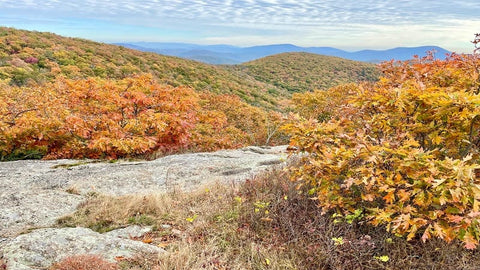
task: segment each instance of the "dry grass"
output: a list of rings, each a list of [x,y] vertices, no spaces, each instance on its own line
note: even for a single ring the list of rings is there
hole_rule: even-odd
[[[82,226],[89,227],[101,232],[133,224],[154,225],[155,231],[137,240],[163,247],[169,252],[161,258],[140,256],[120,262],[120,269],[326,269],[480,269],[480,257],[477,251],[467,251],[458,243],[447,244],[439,240],[432,240],[425,243],[418,241],[407,242],[403,239],[390,235],[382,228],[374,228],[365,224],[341,222],[336,224],[326,215],[320,215],[314,201],[299,193],[283,172],[274,171],[238,186],[226,186],[218,185],[192,193],[176,193],[161,195],[110,197],[97,196],[82,205],[74,215],[62,219],[60,223],[67,226]]]

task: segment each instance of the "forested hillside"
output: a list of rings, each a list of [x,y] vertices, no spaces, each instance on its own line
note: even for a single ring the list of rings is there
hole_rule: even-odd
[[[19,86],[45,83],[50,82],[61,76],[71,79],[82,79],[93,77],[116,79],[122,79],[135,74],[144,73],[151,73],[159,83],[174,86],[187,86],[201,92],[209,92],[217,94],[235,94],[250,104],[270,108],[274,108],[282,97],[282,92],[275,96],[268,92],[270,85],[260,82],[245,74],[239,75],[229,72],[222,68],[189,60],[133,50],[118,46],[105,44],[76,38],[68,38],[49,33],[34,32],[0,27],[0,80],[4,80],[11,85]]]
[[[336,57],[320,55],[308,53],[284,53],[259,59],[233,67],[255,78],[256,80],[273,85],[280,89],[288,91],[289,93],[311,91],[318,89],[325,90],[331,87],[346,83],[365,81],[374,81],[378,79],[380,75],[380,70],[373,64],[343,59]]]

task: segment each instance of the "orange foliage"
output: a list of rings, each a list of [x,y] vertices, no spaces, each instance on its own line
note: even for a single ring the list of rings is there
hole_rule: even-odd
[[[180,87],[174,88],[161,86],[155,83],[150,76],[145,75],[118,81],[102,80],[98,79],[76,80],[61,79],[42,87],[26,88],[3,88],[2,96],[7,97],[3,100],[1,128],[2,148],[4,156],[13,151],[21,149],[28,150],[41,148],[48,158],[71,158],[75,157],[104,158],[115,158],[139,155],[159,150],[165,152],[174,151],[188,146],[190,131],[195,126],[198,97],[193,90]]]
[[[201,128],[206,129],[199,133],[198,141],[205,141],[211,140],[213,144],[217,146],[213,148],[207,146],[207,149],[230,148],[245,145],[260,144],[264,145],[282,143],[281,133],[276,131],[282,121],[282,117],[280,113],[271,111],[267,112],[260,108],[244,103],[238,96],[232,95],[215,95],[206,93],[201,95],[203,100],[202,106],[207,114],[216,114],[216,117],[209,117],[214,121],[213,123],[204,118],[203,119]]]
[[[54,82],[42,86],[18,87],[3,85],[0,89],[0,94],[3,98],[0,102],[0,150],[2,159],[37,157],[54,158],[116,158],[137,156],[150,154],[155,152],[168,153],[189,149],[198,150],[210,150],[237,147],[249,144],[262,144],[275,139],[268,132],[270,126],[277,125],[280,118],[277,113],[269,113],[259,108],[248,105],[235,96],[207,94],[200,96],[191,88],[163,86],[155,82],[149,74],[117,80],[110,80],[95,78],[76,80],[59,78]]]

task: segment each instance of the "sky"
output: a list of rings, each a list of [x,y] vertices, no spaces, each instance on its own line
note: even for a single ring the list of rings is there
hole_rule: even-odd
[[[407,47],[429,45],[436,45],[452,51],[470,53],[473,48],[471,41],[476,33],[480,32],[480,0],[316,0],[126,0],[0,0],[0,25],[22,29],[51,32],[65,36],[84,38],[107,43],[140,41],[157,42],[179,42],[201,44],[225,44],[241,46],[248,46],[272,44],[294,44],[300,46],[329,46],[351,51],[363,49],[384,49],[403,46]]]

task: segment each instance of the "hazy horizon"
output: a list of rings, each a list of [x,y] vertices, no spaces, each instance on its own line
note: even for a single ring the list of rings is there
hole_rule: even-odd
[[[330,46],[302,46],[292,43],[273,43],[259,44],[247,46],[242,46],[220,43],[222,44],[204,44],[184,42],[164,42],[160,41],[156,42],[140,40],[141,41],[132,41],[126,42],[122,41],[118,42],[112,42],[109,44],[119,44],[121,43],[135,45],[139,43],[148,43],[171,44],[188,45],[211,46],[231,46],[241,48],[259,47],[264,46],[287,45],[289,45],[304,48],[313,48],[315,47],[320,48],[320,47],[340,49],[349,52],[356,52],[364,50],[386,50],[400,48],[407,48],[428,47],[435,46],[442,47],[434,44],[429,44],[414,46],[400,46],[392,47],[377,49],[362,48],[351,50],[346,50]],[[443,48],[446,49],[448,48]]]

